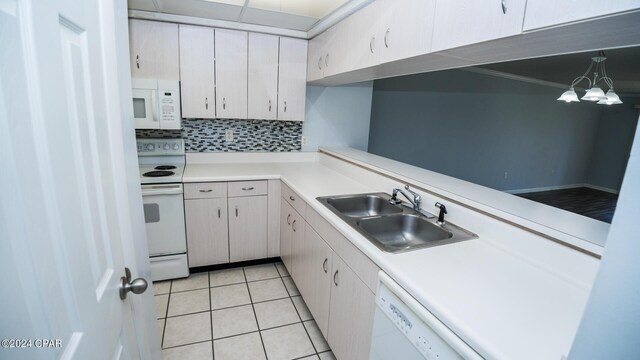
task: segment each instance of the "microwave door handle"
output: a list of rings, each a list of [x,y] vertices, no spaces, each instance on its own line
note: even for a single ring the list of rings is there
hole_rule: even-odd
[[[154,122],[159,122],[159,112],[158,95],[158,91],[156,90],[151,90],[151,103],[152,117]]]

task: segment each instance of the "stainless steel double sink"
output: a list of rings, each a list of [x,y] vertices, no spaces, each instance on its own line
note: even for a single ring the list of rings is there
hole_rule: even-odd
[[[422,211],[417,211],[403,203],[395,206],[389,202],[391,195],[384,193],[368,193],[349,195],[320,197],[316,199],[383,251],[394,253],[398,253],[423,248],[448,244],[476,238],[478,236],[449,222],[442,225],[437,224],[435,215]]]

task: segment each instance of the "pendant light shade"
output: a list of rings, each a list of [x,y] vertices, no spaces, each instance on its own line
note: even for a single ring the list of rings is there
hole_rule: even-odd
[[[572,86],[571,88],[563,93],[557,100],[562,101],[564,101],[568,103],[573,102],[578,102],[580,101],[577,94]]]
[[[564,92],[557,100],[567,102],[567,103],[580,101],[574,89],[574,87],[584,81],[587,81],[589,87],[585,95],[580,99],[587,101],[597,102],[597,104],[611,105],[623,103],[613,89],[613,80],[607,75],[604,63],[606,59],[604,52],[600,51],[597,56],[592,58],[592,62],[584,74],[574,79],[570,86],[569,90]],[[603,84],[608,88],[606,95],[600,85]],[[593,78],[591,79],[590,74],[593,68]]]
[[[593,86],[592,88],[588,89],[585,95],[581,98],[582,100],[591,101],[598,101],[604,100],[608,99],[604,92],[601,88],[597,86]]]
[[[622,102],[619,97],[612,88],[606,94],[606,100],[601,100],[596,104],[613,105],[618,104],[622,104]]]

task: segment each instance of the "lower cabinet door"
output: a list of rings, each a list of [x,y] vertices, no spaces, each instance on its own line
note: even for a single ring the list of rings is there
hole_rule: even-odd
[[[267,210],[267,196],[249,196],[247,197],[233,197],[228,199],[229,223],[229,251],[230,261],[233,262],[265,258],[267,257],[267,225],[268,221]]]
[[[360,360],[368,360],[371,342],[372,328],[375,309],[375,296],[369,289],[341,259],[334,252],[333,256],[329,321],[329,335],[328,342],[337,359]]]
[[[290,274],[292,271],[291,243],[292,237],[292,232],[291,227],[292,219],[294,211],[287,201],[281,198],[281,208],[280,231],[280,256],[285,266]]]
[[[304,234],[306,221],[294,209],[292,217],[291,230],[291,258],[292,268],[290,272],[293,280],[296,284],[304,282],[304,270],[305,266],[304,251]]]
[[[189,266],[191,267],[211,265],[229,262],[228,222],[227,217],[227,198],[216,198],[214,199],[203,199],[185,200],[185,213],[187,240],[187,251]]]
[[[328,333],[330,305],[330,300],[332,269],[332,261],[333,251],[329,246],[311,226],[307,224],[305,229],[304,250],[303,258],[304,262],[304,268],[303,283],[298,286],[303,297],[324,337],[328,339]]]

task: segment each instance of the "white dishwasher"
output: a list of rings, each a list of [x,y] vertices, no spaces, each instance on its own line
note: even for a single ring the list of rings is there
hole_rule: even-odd
[[[370,356],[370,360],[388,360],[392,359],[413,360],[434,359],[443,360],[482,360],[479,355],[418,302],[387,275],[380,271],[376,299],[376,309],[373,328]]]

